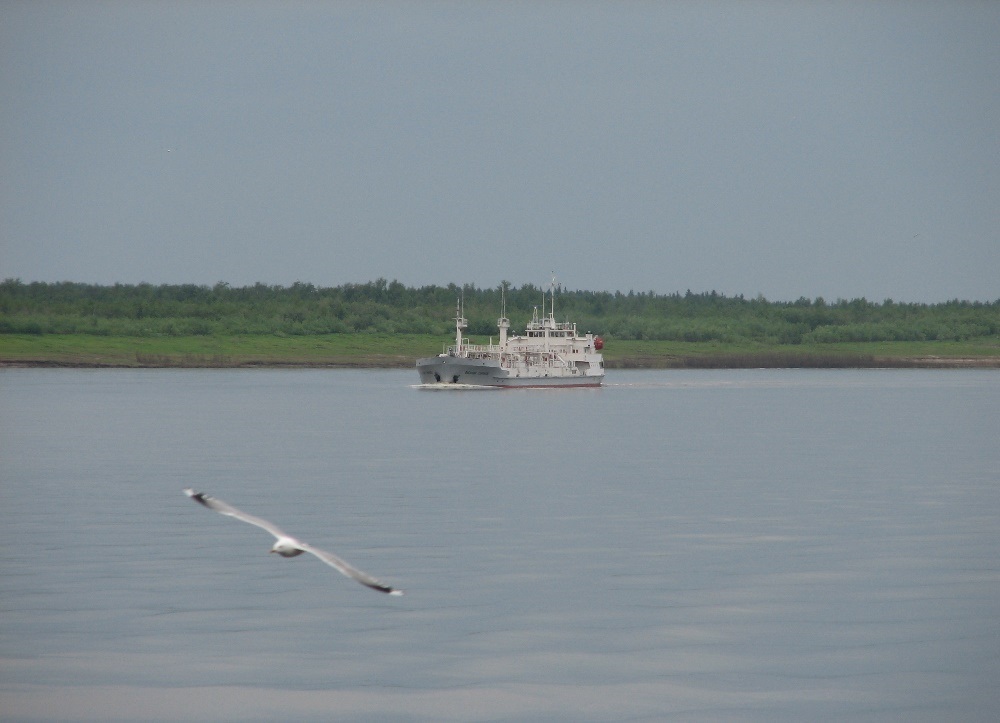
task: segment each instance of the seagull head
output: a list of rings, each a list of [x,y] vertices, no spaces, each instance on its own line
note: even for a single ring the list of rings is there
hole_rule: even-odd
[[[270,551],[272,553],[277,553],[284,557],[293,557],[302,554],[303,550],[292,540],[288,538],[279,538],[274,544]]]

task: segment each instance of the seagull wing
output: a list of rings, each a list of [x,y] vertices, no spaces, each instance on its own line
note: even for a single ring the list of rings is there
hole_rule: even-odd
[[[344,575],[368,587],[381,592],[397,596],[403,595],[403,591],[393,588],[351,565],[344,560],[332,553],[321,550],[305,543],[299,543],[303,550],[314,555],[327,564],[336,569]]]
[[[266,530],[277,538],[288,538],[299,544],[297,540],[291,538],[281,530],[270,522],[243,512],[223,501],[203,493],[196,492],[189,488],[184,490],[187,495],[200,504],[223,515],[229,516],[238,519]]]

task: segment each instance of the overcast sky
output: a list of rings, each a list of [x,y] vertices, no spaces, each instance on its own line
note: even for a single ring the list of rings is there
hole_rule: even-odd
[[[681,2],[193,2],[0,2],[0,278],[107,283],[343,284],[385,278],[409,285],[546,283],[552,271],[568,289],[710,292],[785,300],[814,297],[927,302],[1000,299],[1000,2]]]

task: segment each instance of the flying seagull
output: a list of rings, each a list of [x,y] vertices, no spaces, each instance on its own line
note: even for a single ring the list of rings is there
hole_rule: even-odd
[[[343,574],[372,589],[395,596],[404,595],[402,590],[395,589],[351,565],[334,554],[319,549],[291,537],[270,522],[243,512],[216,498],[187,488],[183,491],[195,501],[210,509],[225,515],[238,519],[266,530],[277,538],[270,552],[279,554],[284,557],[293,557],[306,552],[314,555]]]

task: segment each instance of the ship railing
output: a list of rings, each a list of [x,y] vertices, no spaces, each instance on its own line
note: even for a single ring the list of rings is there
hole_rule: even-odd
[[[551,317],[547,317],[541,321],[533,320],[527,323],[525,328],[528,330],[543,330],[547,327],[549,330],[576,331],[576,322],[563,322],[553,321]]]
[[[535,349],[529,350],[513,351],[509,349],[500,355],[501,366],[505,368],[523,368],[541,366],[552,368],[559,368],[574,369],[573,364],[561,355],[553,351],[546,352]]]
[[[494,356],[500,353],[504,349],[499,345],[463,344],[460,347],[455,345],[449,346],[447,353],[452,356],[470,356],[481,357]]]
[[[550,351],[561,354],[576,354],[585,352],[585,347],[581,342],[571,339],[550,338],[549,343]],[[507,351],[519,353],[540,353],[543,351],[542,344],[536,342],[529,344],[508,344]]]

